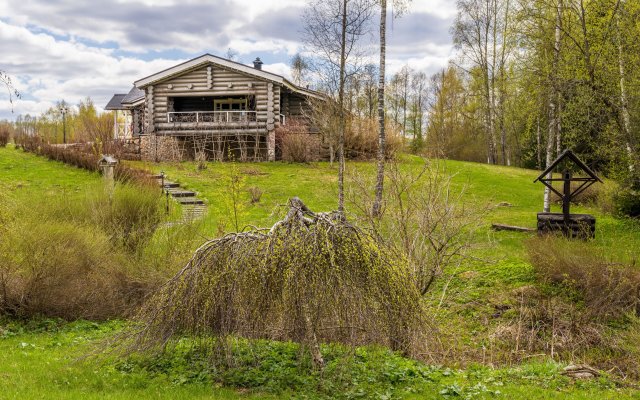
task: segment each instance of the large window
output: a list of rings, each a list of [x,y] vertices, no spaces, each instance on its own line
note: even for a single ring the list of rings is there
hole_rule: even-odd
[[[228,98],[215,98],[213,101],[214,111],[247,111],[247,97],[239,98],[230,97]]]

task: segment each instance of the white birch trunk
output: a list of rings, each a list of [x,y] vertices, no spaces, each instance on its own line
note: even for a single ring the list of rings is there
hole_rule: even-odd
[[[559,61],[561,38],[562,6],[562,0],[557,3],[555,34],[553,61],[551,75],[551,91],[549,105],[549,115],[548,134],[546,150],[546,169],[550,166],[553,161],[553,157],[554,141],[559,139],[559,134],[557,131],[560,127],[558,119],[557,100],[558,102],[557,87],[558,65]],[[550,190],[545,186],[543,205],[543,212],[550,212]],[[551,179],[551,173],[546,176]]]

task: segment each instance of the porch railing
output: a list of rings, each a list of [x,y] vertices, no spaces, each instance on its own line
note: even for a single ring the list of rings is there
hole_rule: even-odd
[[[257,113],[254,111],[199,111],[195,112],[167,112],[167,122],[172,123],[242,123],[255,122],[257,119]]]

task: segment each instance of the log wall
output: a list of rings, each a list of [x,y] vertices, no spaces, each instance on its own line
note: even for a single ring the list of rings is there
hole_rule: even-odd
[[[269,103],[267,82],[235,71],[227,70],[219,66],[203,66],[157,84],[153,85],[153,102],[147,106],[153,106],[153,123],[157,124],[167,122],[167,112],[172,112],[172,105],[169,100],[170,97],[197,96],[255,96],[257,116],[257,121],[267,125]],[[280,114],[280,86],[272,84],[273,96],[273,112]]]

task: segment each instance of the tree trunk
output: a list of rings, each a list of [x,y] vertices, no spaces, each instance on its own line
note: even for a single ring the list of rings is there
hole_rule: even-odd
[[[338,175],[338,211],[342,214],[344,211],[344,172],[345,168],[344,149],[344,138],[346,126],[344,107],[345,70],[346,56],[346,39],[347,17],[347,4],[348,0],[343,0],[342,19],[340,68],[339,87],[339,122],[340,126],[339,130],[338,147],[339,170]]]
[[[377,217],[381,213],[384,179],[385,157],[385,119],[384,100],[385,78],[386,33],[386,9],[387,7],[386,0],[380,0],[381,11],[380,22],[380,59],[378,89],[378,114],[379,130],[377,162],[377,177],[374,203],[372,209],[372,215]]]
[[[556,12],[556,22],[555,31],[554,50],[551,73],[550,85],[549,116],[548,133],[546,151],[546,167],[548,168],[553,161],[553,157],[554,141],[559,138],[559,134],[556,132],[559,128],[557,104],[558,97],[557,92],[557,81],[561,39],[562,7],[562,0],[559,0]],[[550,190],[545,186],[543,212],[550,212]],[[551,179],[551,173],[546,177]]]
[[[542,169],[542,157],[541,152],[542,154],[541,145],[541,135],[540,122],[540,118],[539,115],[536,119],[537,123],[536,135],[537,147],[536,149],[537,153],[537,167],[538,169]]]
[[[631,133],[630,120],[630,116],[628,108],[628,100],[626,90],[626,82],[625,77],[626,73],[623,55],[624,55],[624,47],[622,41],[622,37],[620,29],[620,18],[619,13],[623,12],[624,8],[624,1],[621,1],[620,8],[616,17],[616,24],[618,47],[618,59],[620,79],[620,93],[621,105],[620,109],[623,134],[625,138],[625,146],[629,159],[629,163],[628,167],[630,172],[635,171],[635,156],[633,150],[634,146]]]

